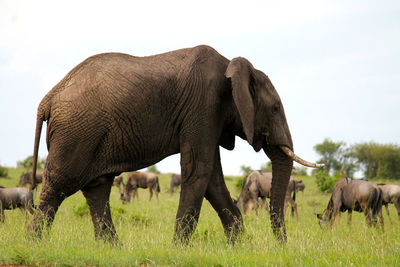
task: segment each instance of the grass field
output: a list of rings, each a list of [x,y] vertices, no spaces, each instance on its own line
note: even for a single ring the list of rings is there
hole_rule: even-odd
[[[110,198],[114,223],[122,245],[115,247],[94,240],[93,228],[90,216],[85,208],[85,200],[80,192],[66,199],[61,206],[51,229],[41,241],[35,242],[25,239],[27,222],[20,211],[5,211],[6,221],[0,227],[0,264],[11,264],[41,266],[201,266],[400,266],[400,225],[394,207],[389,207],[395,225],[390,225],[385,214],[385,231],[366,227],[364,215],[354,212],[351,228],[347,226],[346,214],[333,230],[321,229],[316,218],[312,212],[315,207],[319,213],[325,209],[330,196],[319,192],[313,177],[296,177],[305,181],[306,187],[304,193],[299,193],[297,197],[299,216],[298,222],[289,215],[286,219],[288,241],[285,246],[280,246],[273,238],[268,214],[262,211],[256,216],[254,212],[244,217],[245,232],[235,246],[227,246],[222,226],[217,215],[207,201],[204,202],[198,226],[188,247],[175,246],[172,242],[174,223],[179,197],[178,192],[171,196],[167,191],[169,187],[170,175],[160,175],[161,191],[158,205],[155,198],[149,203],[147,190],[139,189],[139,200],[124,206],[119,199],[118,190],[114,187]],[[9,169],[9,178],[0,180],[0,185],[11,187],[16,185],[23,169]],[[236,179],[232,177],[225,179],[232,196],[236,198],[239,194],[235,188]],[[39,193],[34,197],[37,204]]]

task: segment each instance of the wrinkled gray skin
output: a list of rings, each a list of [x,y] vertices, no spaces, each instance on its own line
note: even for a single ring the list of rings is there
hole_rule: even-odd
[[[341,178],[336,184],[330,200],[326,209],[323,214],[317,214],[317,216],[320,220],[319,223],[321,227],[327,225],[332,226],[337,215],[338,215],[342,212],[348,211],[348,224],[351,225],[351,219],[352,211],[363,212],[366,218],[368,226],[372,225],[376,227],[377,221],[377,215],[381,215],[382,203],[382,191],[376,184],[363,180],[347,178]],[[383,217],[379,216],[381,226],[383,229]]]
[[[382,203],[385,207],[390,223],[393,224],[393,222],[390,216],[388,205],[388,204],[393,203],[397,211],[399,219],[400,221],[400,186],[391,184],[378,184],[379,188],[381,188],[382,192]]]
[[[174,188],[179,188],[182,182],[182,178],[180,174],[172,174],[171,177],[170,188],[169,190],[170,194],[173,194],[174,190]]]
[[[261,198],[265,205],[266,199],[271,197],[272,172],[256,171],[252,171],[246,178],[240,195],[237,201],[237,205],[240,210],[246,214],[247,214],[254,208],[258,215],[258,198]],[[295,202],[296,194],[298,191],[302,191],[305,189],[305,185],[302,181],[298,181],[292,177],[290,177],[288,186],[285,197],[284,210],[285,212],[288,202],[292,208],[292,216],[295,214],[298,220],[297,206]],[[266,207],[268,211],[268,206],[266,206]]]
[[[109,196],[114,177],[123,172],[136,170],[150,166],[173,154],[180,153],[182,182],[179,205],[176,217],[174,242],[186,244],[195,230],[204,197],[208,200],[220,218],[229,242],[233,243],[237,236],[243,230],[241,213],[234,205],[224,181],[220,159],[220,146],[230,150],[234,148],[235,135],[245,139],[257,151],[263,149],[272,162],[273,176],[271,203],[271,218],[273,231],[277,239],[283,243],[286,239],[283,212],[284,199],[294,161],[282,151],[281,146],[293,150],[293,145],[282,102],[270,79],[262,72],[254,68],[249,61],[241,57],[229,60],[210,47],[202,45],[147,57],[139,57],[118,53],[108,53],[92,56],[77,66],[43,98],[38,108],[34,150],[34,171],[36,167],[40,134],[43,121],[47,121],[47,146],[49,151],[45,168],[45,177],[38,206],[28,230],[29,236],[40,237],[44,228],[50,226],[60,205],[65,198],[81,190],[89,205],[96,237],[114,243],[118,240],[110,213]]]
[[[124,186],[123,177],[123,176],[119,175],[121,176],[116,176],[113,181],[113,186],[117,187],[120,195],[122,199],[123,191],[121,188],[121,184],[123,189]]]
[[[27,210],[32,214],[34,213],[33,194],[32,192],[25,188],[18,187],[14,188],[5,188],[0,186],[0,222],[4,222],[5,220],[4,210],[10,210],[14,209],[19,208],[26,218],[27,217],[26,210]]]
[[[159,180],[157,175],[153,173],[145,172],[132,172],[129,176],[127,181],[123,188],[123,195],[121,195],[121,199],[125,205],[127,203],[131,201],[131,194],[134,199],[135,195],[138,200],[138,193],[137,189],[140,188],[149,189],[149,200],[150,202],[154,192],[158,202],[158,194],[160,191]]]
[[[28,185],[31,187],[32,187],[32,170],[30,170],[26,173],[21,175],[19,182],[18,187],[24,187]],[[35,177],[36,177],[35,182],[36,185],[42,183],[43,175],[43,171],[37,171]]]

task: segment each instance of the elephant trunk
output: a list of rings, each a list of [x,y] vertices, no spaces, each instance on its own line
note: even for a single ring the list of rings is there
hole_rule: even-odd
[[[286,233],[284,221],[284,203],[286,192],[288,185],[293,165],[293,160],[286,155],[278,146],[271,146],[265,151],[270,158],[272,163],[272,185],[271,192],[270,211],[271,221],[273,232],[277,240],[282,243],[282,244],[286,242]]]

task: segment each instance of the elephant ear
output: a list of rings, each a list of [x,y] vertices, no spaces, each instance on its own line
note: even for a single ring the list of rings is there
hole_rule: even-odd
[[[226,77],[231,79],[232,91],[234,102],[239,112],[240,118],[243,126],[243,130],[246,136],[248,142],[251,146],[253,142],[254,128],[254,115],[255,117],[254,105],[251,91],[252,74],[254,69],[250,62],[244,58],[240,57],[231,60],[229,64],[225,73]]]

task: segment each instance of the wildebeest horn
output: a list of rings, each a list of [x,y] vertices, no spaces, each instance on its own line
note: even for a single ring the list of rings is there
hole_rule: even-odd
[[[311,163],[302,159],[295,154],[294,153],[294,152],[287,147],[285,146],[280,146],[280,147],[285,154],[294,161],[295,161],[300,164],[309,167],[316,168],[320,168],[326,166],[323,164]]]
[[[316,208],[313,209],[313,214],[316,215],[317,215],[316,210]]]

